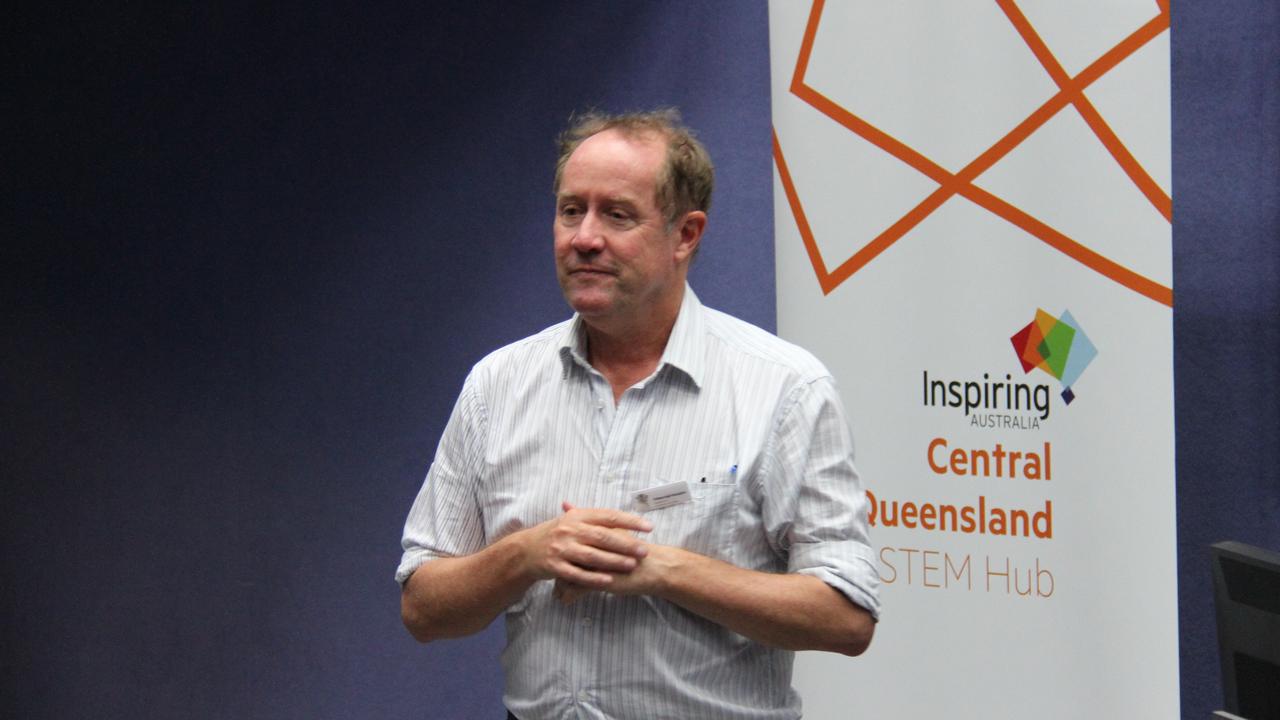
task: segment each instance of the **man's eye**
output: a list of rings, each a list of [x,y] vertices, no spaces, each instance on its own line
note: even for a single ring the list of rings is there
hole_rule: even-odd
[[[560,215],[566,217],[575,217],[580,214],[580,210],[575,206],[564,206],[560,208]]]

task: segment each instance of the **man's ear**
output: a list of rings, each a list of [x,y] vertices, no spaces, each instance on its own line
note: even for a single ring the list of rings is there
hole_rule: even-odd
[[[692,257],[699,245],[707,224],[707,216],[705,212],[695,210],[685,214],[678,229],[679,235],[679,242],[676,248],[676,260],[681,263]]]

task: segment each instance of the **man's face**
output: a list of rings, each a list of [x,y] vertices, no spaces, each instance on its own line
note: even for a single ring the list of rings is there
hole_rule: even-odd
[[[668,232],[665,218],[656,201],[657,178],[665,160],[665,142],[657,133],[630,137],[611,129],[585,139],[568,159],[561,176],[554,227],[557,276],[567,302],[590,323],[600,326],[615,320],[626,322],[645,317],[648,311],[679,296],[684,284],[683,263],[691,251],[690,243],[682,241],[679,223]]]

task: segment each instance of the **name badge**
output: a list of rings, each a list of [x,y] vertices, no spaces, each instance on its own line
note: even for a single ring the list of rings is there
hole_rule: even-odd
[[[633,501],[637,510],[644,512],[686,503],[691,501],[691,493],[686,481],[675,482],[639,491],[633,494]]]

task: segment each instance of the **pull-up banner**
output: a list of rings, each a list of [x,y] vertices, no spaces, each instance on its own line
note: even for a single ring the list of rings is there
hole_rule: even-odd
[[[782,335],[815,352],[834,372],[853,420],[860,470],[870,494],[872,534],[883,583],[884,614],[869,654],[857,659],[802,653],[795,672],[808,717],[985,718],[1178,717],[1172,344],[1169,41],[1169,6],[1155,0],[848,0],[809,3],[777,0],[770,5],[779,328]]]

